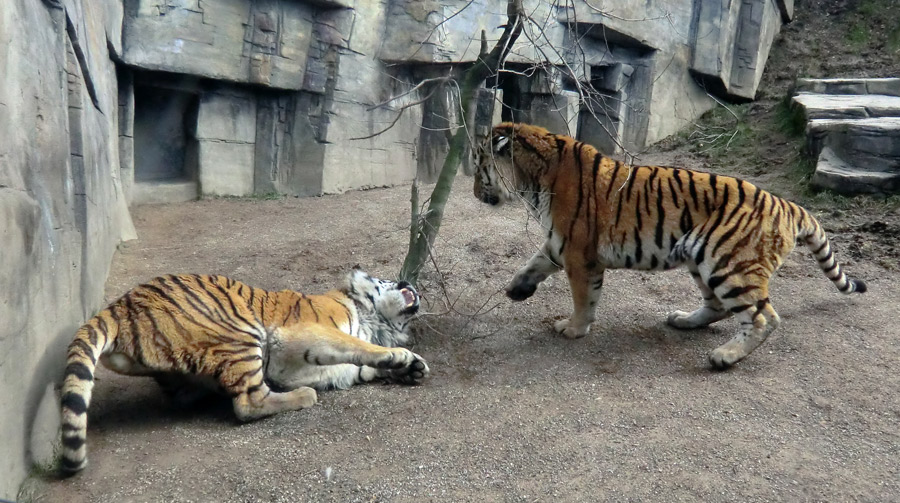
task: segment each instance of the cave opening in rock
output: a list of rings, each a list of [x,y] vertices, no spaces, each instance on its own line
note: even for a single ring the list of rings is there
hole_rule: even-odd
[[[197,177],[198,153],[196,134],[197,115],[199,106],[199,93],[183,86],[166,86],[157,81],[142,80],[136,75],[134,90],[134,165],[136,182],[195,181]]]

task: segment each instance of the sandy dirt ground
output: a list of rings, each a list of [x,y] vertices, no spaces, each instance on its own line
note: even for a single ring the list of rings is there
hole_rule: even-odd
[[[488,208],[471,197],[471,177],[458,179],[441,231],[436,262],[419,281],[428,311],[416,321],[414,350],[430,361],[433,377],[423,386],[365,385],[345,391],[320,393],[316,407],[238,425],[226,400],[214,400],[187,411],[169,403],[150,379],[119,376],[103,369],[98,372],[88,438],[90,464],[82,474],[66,480],[36,481],[26,496],[46,502],[549,501],[890,501],[900,495],[900,380],[895,366],[900,356],[900,273],[867,260],[853,260],[852,248],[878,234],[855,233],[868,224],[864,219],[831,236],[847,270],[868,282],[869,292],[861,296],[840,296],[805,249],[795,250],[773,283],[771,297],[783,320],[781,328],[749,358],[727,373],[710,371],[706,355],[737,328],[733,319],[703,330],[679,331],[664,324],[667,311],[697,307],[700,298],[686,270],[649,274],[610,270],[592,334],[574,342],[554,336],[549,325],[571,309],[565,276],[552,277],[525,303],[511,303],[501,294],[503,286],[541,241],[521,207]],[[328,290],[356,263],[375,275],[392,278],[398,271],[407,246],[408,186],[317,198],[270,200],[215,200],[137,208],[134,214],[140,239],[124,244],[114,260],[107,293],[110,300],[140,282],[165,272],[221,273],[268,289]]]

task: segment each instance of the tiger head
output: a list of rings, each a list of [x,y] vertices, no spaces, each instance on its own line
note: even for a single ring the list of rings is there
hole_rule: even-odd
[[[511,202],[517,198],[518,191],[513,182],[515,178],[514,168],[511,156],[510,138],[495,128],[492,135],[481,142],[475,150],[474,196],[483,202],[497,207],[505,202]]]
[[[354,268],[346,277],[344,291],[348,297],[354,300],[362,318],[373,315],[399,331],[405,330],[407,322],[418,312],[420,305],[420,297],[415,288],[406,281],[394,282],[372,277],[358,268]]]

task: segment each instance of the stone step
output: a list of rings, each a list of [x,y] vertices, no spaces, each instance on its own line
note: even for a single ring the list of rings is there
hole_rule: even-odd
[[[134,184],[132,205],[136,205],[186,202],[198,199],[198,185],[197,181],[177,180],[171,181],[138,182]]]
[[[824,94],[799,93],[792,98],[793,103],[801,108],[807,120],[826,119],[855,119],[878,117],[900,117],[900,96],[893,96],[876,94],[858,95]]]
[[[807,125],[806,132],[808,153],[814,157],[818,156],[825,146],[831,145],[833,149],[860,161],[860,169],[870,166],[876,169],[894,166],[900,167],[900,117],[881,117],[861,119],[818,119],[810,121]]]
[[[834,152],[831,148],[826,146],[820,153],[815,172],[810,183],[815,187],[830,190],[843,194],[881,194],[886,195],[900,192],[900,164],[893,170],[871,170],[863,171],[859,169],[859,164],[855,159],[852,164]]]
[[[893,96],[900,96],[900,78],[862,78],[858,79],[837,78],[833,79],[798,79],[795,88],[795,92],[837,95],[858,95],[875,94]]]

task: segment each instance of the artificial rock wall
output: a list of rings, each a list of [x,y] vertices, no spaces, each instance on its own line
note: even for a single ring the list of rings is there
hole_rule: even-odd
[[[68,0],[62,1],[6,0],[0,4],[0,204],[0,346],[0,394],[4,402],[0,410],[0,499],[15,500],[18,487],[34,461],[49,462],[58,427],[58,404],[53,387],[62,374],[65,349],[76,329],[101,303],[110,260],[119,241],[135,236],[122,190],[117,138],[118,81],[112,57],[121,52],[121,4],[113,0]]]
[[[203,1],[125,0],[123,55],[131,83],[120,99],[127,104],[122,117],[123,159],[138,163],[123,169],[135,173],[134,202],[188,199],[203,195],[245,195],[275,192],[299,195],[312,195],[407,182],[417,175],[427,181],[435,179],[448,145],[449,130],[461,123],[456,86],[423,80],[455,75],[477,57],[479,33],[484,29],[490,42],[497,39],[506,20],[505,0],[322,0],[235,0]],[[623,1],[561,3],[525,0],[529,20],[508,61],[507,70],[487,85],[497,88],[502,119],[537,123],[595,144],[608,153],[635,152],[675,132],[715,105],[708,92],[726,100],[753,99],[773,37],[793,13],[791,0]],[[132,134],[147,136],[147,125],[160,127],[165,153]],[[140,163],[160,166],[153,156],[180,167],[166,179]]]

